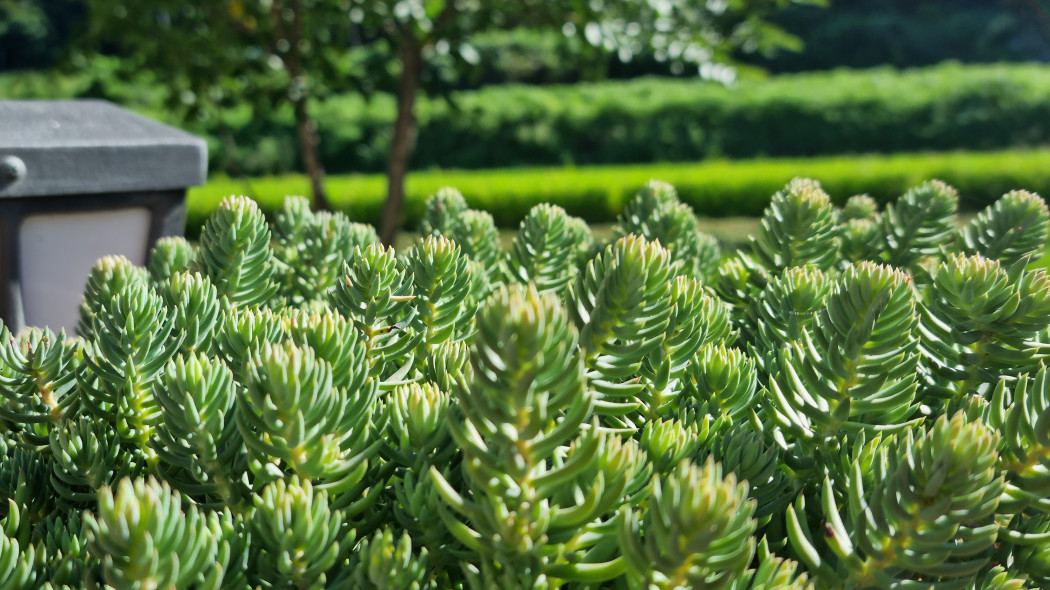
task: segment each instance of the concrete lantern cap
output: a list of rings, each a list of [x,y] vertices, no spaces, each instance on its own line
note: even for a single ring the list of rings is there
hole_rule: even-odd
[[[207,169],[207,148],[204,140],[169,126],[148,119],[101,100],[58,100],[54,101],[0,101],[0,198],[134,192],[182,189],[204,183]]]

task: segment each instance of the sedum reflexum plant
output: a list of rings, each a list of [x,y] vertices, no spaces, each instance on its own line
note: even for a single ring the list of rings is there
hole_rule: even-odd
[[[681,589],[861,588],[1014,589],[1050,587],[1050,276],[1029,264],[1047,245],[1050,213],[1037,194],[1013,191],[966,223],[957,220],[958,194],[944,182],[925,182],[882,210],[869,196],[852,196],[840,209],[814,180],[794,180],[775,195],[748,250],[722,255],[669,185],[652,181],[630,200],[608,243],[599,243],[583,222],[548,204],[532,209],[506,251],[489,214],[471,210],[460,193],[445,188],[428,201],[421,239],[403,254],[378,244],[374,231],[337,213],[313,213],[302,198],[289,198],[272,224],[243,196],[225,200],[195,245],[175,238],[158,241],[147,269],[115,256],[101,259],[87,277],[77,336],[36,328],[0,333],[0,589],[54,588]]]

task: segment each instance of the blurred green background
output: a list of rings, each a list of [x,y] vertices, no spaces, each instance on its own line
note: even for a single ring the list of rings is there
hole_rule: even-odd
[[[755,215],[776,188],[795,175],[813,175],[839,200],[861,191],[886,201],[922,178],[937,176],[960,187],[964,205],[977,209],[1013,187],[1050,192],[1050,155],[1050,9],[1042,0],[833,0],[825,5],[791,4],[771,12],[767,21],[792,38],[775,52],[737,47],[718,59],[733,64],[736,77],[730,84],[703,78],[698,70],[641,49],[625,61],[562,31],[528,27],[482,33],[472,38],[470,65],[433,59],[422,74],[436,80],[415,106],[418,136],[409,164],[404,221],[411,229],[426,195],[442,184],[458,184],[473,205],[491,210],[501,225],[513,226],[533,203],[549,199],[594,222],[609,221],[626,195],[651,176],[675,182],[700,215]],[[292,105],[232,92],[214,96],[198,94],[172,69],[143,63],[133,46],[97,31],[98,10],[117,11],[123,5],[106,0],[0,0],[0,98],[103,98],[199,134],[208,140],[211,181],[191,193],[188,231],[192,236],[220,197],[233,192],[250,194],[272,210],[286,193],[309,193]],[[396,102],[390,87],[362,86],[360,75],[355,83],[327,84],[314,90],[312,106],[329,203],[358,219],[379,223]],[[200,46],[196,60],[219,54],[217,47]],[[363,61],[345,64],[349,72],[374,66]],[[240,84],[235,70],[227,83]]]

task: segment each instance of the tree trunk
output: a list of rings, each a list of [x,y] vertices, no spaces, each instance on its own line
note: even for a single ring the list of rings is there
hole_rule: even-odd
[[[416,124],[414,116],[414,105],[420,77],[422,56],[417,41],[409,34],[404,40],[400,53],[402,67],[397,96],[398,105],[393,137],[388,156],[388,165],[387,169],[388,187],[387,197],[384,207],[380,236],[384,245],[391,245],[401,222],[401,212],[404,195],[404,183],[410,157],[414,147],[416,131]]]
[[[306,97],[302,97],[294,101],[294,110],[299,139],[303,155],[303,162],[311,184],[314,211],[329,210],[328,202],[324,187],[325,172],[321,164],[318,149],[318,139],[316,131],[316,125],[309,113]]]

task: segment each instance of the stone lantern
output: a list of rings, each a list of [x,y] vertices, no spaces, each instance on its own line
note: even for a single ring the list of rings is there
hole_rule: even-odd
[[[156,239],[168,235],[183,235],[186,188],[204,183],[207,163],[205,141],[100,100],[76,100],[68,101],[0,101],[0,316],[12,332],[28,325],[75,332],[80,298],[90,268],[102,256],[121,254],[143,266]]]

